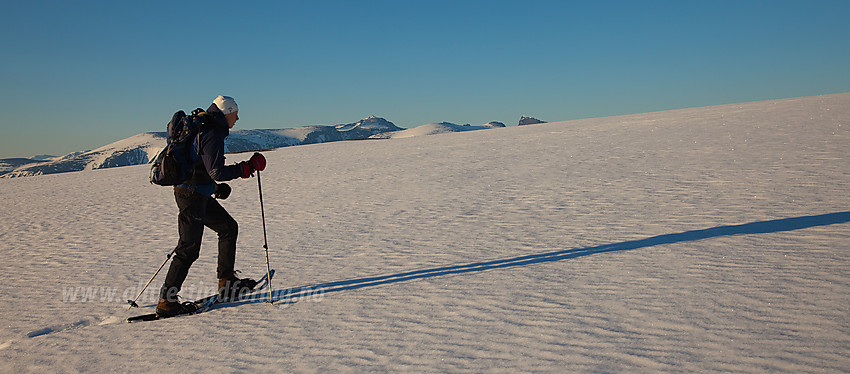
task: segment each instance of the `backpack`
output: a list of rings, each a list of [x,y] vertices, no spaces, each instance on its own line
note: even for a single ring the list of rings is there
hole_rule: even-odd
[[[195,164],[192,160],[192,150],[194,139],[203,125],[206,114],[202,109],[198,108],[187,116],[184,111],[180,110],[174,114],[167,126],[167,139],[166,147],[153,159],[150,175],[150,183],[165,186],[173,186],[181,184],[191,179],[195,169]]]

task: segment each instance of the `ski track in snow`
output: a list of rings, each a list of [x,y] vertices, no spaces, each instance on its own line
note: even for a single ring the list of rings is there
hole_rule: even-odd
[[[0,180],[0,252],[6,256],[0,267],[6,278],[1,287],[0,372],[192,370],[315,372],[357,371],[520,372],[850,372],[850,272],[850,203],[850,166],[845,155],[850,139],[850,94],[838,94],[370,142],[345,142],[284,148],[266,153],[269,167],[262,175],[270,257],[275,275],[274,307],[259,299],[189,317],[136,324],[124,324],[126,317],[150,311],[155,300],[143,297],[140,310],[126,311],[125,299],[132,298],[177,242],[176,211],[171,190],[147,184],[148,165]],[[223,203],[240,224],[238,267],[249,277],[266,272],[256,179],[231,181],[232,197]],[[215,283],[215,234],[207,230],[200,258],[191,270],[183,291],[196,290],[199,297]],[[161,273],[150,287],[157,290],[165,276]],[[230,155],[229,162],[240,161],[248,155]]]

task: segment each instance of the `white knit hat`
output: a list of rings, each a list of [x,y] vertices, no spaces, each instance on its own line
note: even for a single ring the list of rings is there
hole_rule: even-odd
[[[238,107],[235,101],[232,97],[219,95],[221,96],[216,97],[213,102],[225,115],[238,111]]]

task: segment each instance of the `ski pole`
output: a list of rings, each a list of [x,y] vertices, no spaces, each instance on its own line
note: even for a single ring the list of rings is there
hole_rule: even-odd
[[[167,256],[166,260],[162,263],[155,273],[145,285],[136,297],[132,300],[127,300],[129,304],[128,310],[134,307],[139,307],[136,302],[141,295],[143,294],[146,289],[158,274],[164,266],[174,253],[176,250],[176,248],[170,252]]]
[[[257,169],[257,176],[259,195],[259,200],[261,209],[261,213],[263,232],[264,246],[267,268],[267,278],[269,289],[269,298],[268,303],[273,304],[273,298],[272,300],[273,290],[271,280],[270,266],[269,259],[267,237],[265,221],[264,214],[264,210],[262,190],[261,183],[260,175],[260,171]]]

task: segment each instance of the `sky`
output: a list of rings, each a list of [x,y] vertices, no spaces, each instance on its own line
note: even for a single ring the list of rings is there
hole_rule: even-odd
[[[850,92],[850,0],[575,1],[495,0],[366,1],[50,1],[30,0],[4,3],[0,21],[1,128],[0,158],[57,155],[92,149],[144,132],[162,131],[176,109],[206,108],[218,94],[233,96],[241,108],[237,129],[277,128],[351,123],[375,114],[405,128],[442,121],[478,125],[495,120],[514,126],[522,115],[555,121],[804,96]]]

